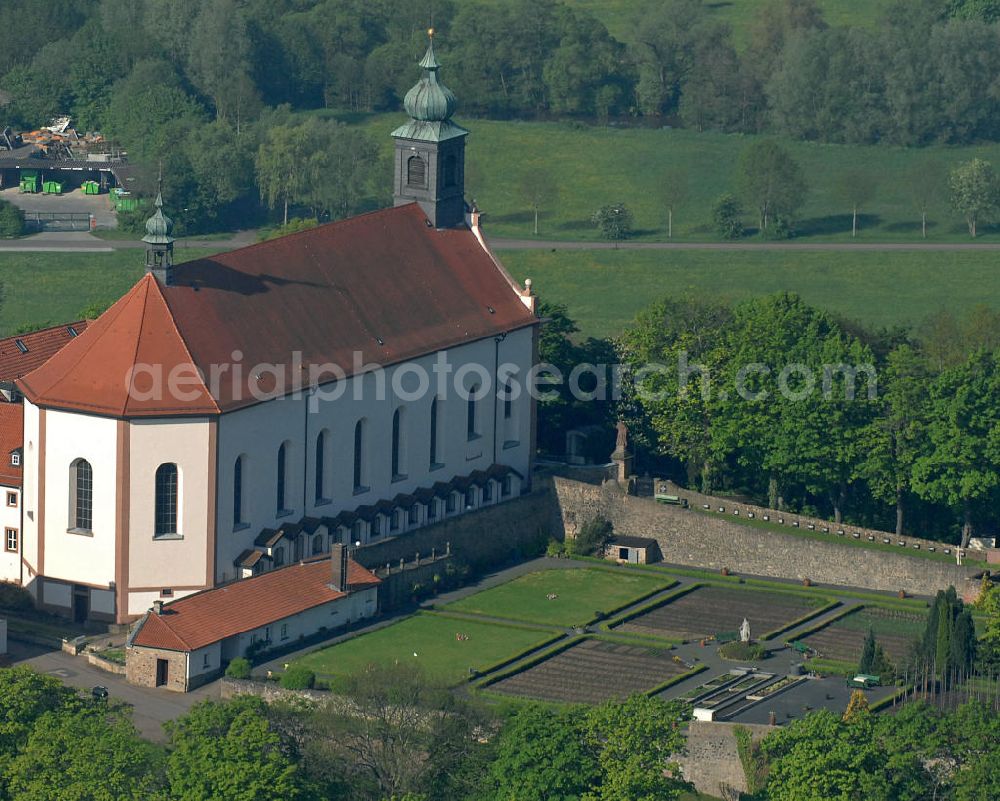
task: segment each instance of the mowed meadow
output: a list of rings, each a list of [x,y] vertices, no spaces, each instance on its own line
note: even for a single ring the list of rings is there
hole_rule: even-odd
[[[732,300],[784,291],[796,292],[811,304],[872,327],[915,326],[942,309],[958,314],[979,302],[1000,309],[1000,251],[810,251],[602,250],[574,251],[512,250],[499,253],[504,264],[519,281],[529,276],[540,299],[565,305],[585,336],[605,337],[619,334],[641,310],[660,297],[684,295]]]
[[[462,118],[461,107],[456,119],[472,131],[468,139],[467,197],[474,198],[485,214],[484,223],[490,236],[560,240],[599,240],[599,233],[590,222],[594,211],[603,205],[623,201],[635,215],[635,238],[641,242],[667,239],[667,214],[661,198],[666,176],[678,169],[687,175],[688,198],[674,209],[674,241],[716,241],[720,238],[711,222],[713,204],[720,195],[736,189],[735,175],[741,151],[760,137],[673,129],[625,128],[577,123],[498,121]],[[921,242],[921,213],[914,186],[927,173],[941,172],[974,157],[986,158],[1000,167],[1000,144],[969,147],[940,146],[915,149],[885,146],[834,145],[778,139],[801,166],[810,190],[799,215],[794,242]],[[965,220],[952,210],[943,177],[928,208],[928,242],[970,242]],[[859,239],[851,239],[851,203],[841,198],[844,179],[860,171],[874,177],[876,188],[873,201],[861,210]],[[527,174],[547,170],[556,185],[557,199],[541,209],[539,237],[533,236],[533,214],[521,188]],[[388,133],[405,118],[401,114],[370,115],[361,124],[382,146],[388,159],[393,143]],[[1000,242],[1000,228],[983,227],[979,240]],[[756,226],[756,215],[747,207],[744,220],[748,227]]]

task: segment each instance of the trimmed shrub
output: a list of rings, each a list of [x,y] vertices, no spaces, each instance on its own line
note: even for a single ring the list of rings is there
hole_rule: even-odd
[[[311,689],[315,686],[316,678],[314,672],[304,667],[293,665],[280,676],[279,684],[282,688],[292,690],[298,690]]]
[[[28,612],[34,610],[34,602],[29,592],[22,587],[10,582],[2,581],[0,584],[0,609],[7,610],[13,612]]]
[[[251,665],[250,661],[242,657],[237,657],[230,662],[226,669],[225,674],[229,678],[245,680],[251,678]]]
[[[768,655],[768,652],[764,646],[758,643],[744,643],[740,641],[734,641],[723,644],[719,649],[718,653],[722,658],[737,661],[757,661],[765,659]]]
[[[7,201],[0,200],[0,239],[21,237],[26,232],[25,217],[22,210]]]

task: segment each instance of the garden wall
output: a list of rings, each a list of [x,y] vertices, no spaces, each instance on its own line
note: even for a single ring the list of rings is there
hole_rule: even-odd
[[[718,516],[656,503],[653,499],[626,495],[615,482],[590,484],[558,476],[552,479],[558,503],[556,530],[570,537],[588,520],[600,514],[610,520],[618,534],[656,538],[665,562],[720,571],[724,567],[737,574],[801,580],[807,578],[817,583],[926,596],[953,585],[964,597],[975,597],[980,585],[973,579],[980,568],[908,555],[903,548],[897,553],[854,547],[833,541],[827,542],[746,526]]]
[[[676,759],[682,768],[685,779],[693,783],[699,792],[718,797],[722,795],[722,786],[728,786],[747,793],[745,774],[738,753],[733,731],[734,723],[691,721],[688,728],[686,753]],[[761,725],[741,724],[753,734],[754,740],[761,741],[773,728]]]

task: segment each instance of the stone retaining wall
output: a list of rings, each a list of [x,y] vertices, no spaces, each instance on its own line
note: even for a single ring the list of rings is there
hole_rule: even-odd
[[[980,585],[974,578],[980,568],[909,555],[902,547],[898,553],[847,546],[832,534],[830,543],[736,523],[722,515],[712,515],[657,503],[652,499],[626,495],[614,481],[599,486],[554,476],[553,483],[558,502],[557,528],[571,538],[586,521],[600,514],[610,520],[618,534],[656,538],[666,562],[711,570],[727,569],[738,574],[811,581],[817,583],[926,596],[953,585],[966,597],[975,597]]]
[[[699,792],[720,798],[722,786],[728,786],[747,793],[745,774],[739,757],[733,730],[735,723],[691,721],[688,728],[686,753],[677,759],[682,768],[685,779],[693,783]],[[762,739],[774,729],[764,725],[740,724],[751,732],[755,741]]]

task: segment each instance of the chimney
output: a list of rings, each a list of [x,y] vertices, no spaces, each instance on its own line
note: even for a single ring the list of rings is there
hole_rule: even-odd
[[[159,599],[155,599],[152,604],[152,610],[154,614],[158,616],[162,615],[163,609],[163,601]]]
[[[331,585],[335,590],[345,593],[349,591],[348,580],[348,548],[340,542],[332,546],[331,553],[331,558],[332,578]]]

